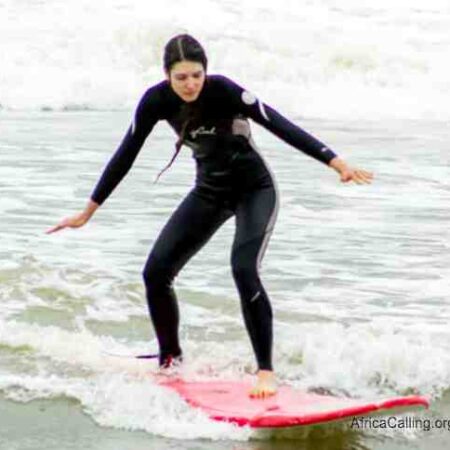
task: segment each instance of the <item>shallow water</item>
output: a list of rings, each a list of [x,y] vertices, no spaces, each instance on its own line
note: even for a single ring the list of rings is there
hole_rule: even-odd
[[[192,184],[194,168],[188,148],[155,186],[154,179],[173,153],[173,137],[164,125],[156,127],[129,175],[86,227],[49,236],[43,232],[63,216],[82,209],[102,169],[126,129],[131,114],[127,112],[1,112],[0,221],[0,369],[1,413],[0,442],[8,442],[7,448],[36,448],[36,438],[48,448],[124,448],[251,449],[331,448],[438,449],[449,443],[449,430],[350,430],[346,424],[310,428],[272,435],[212,422],[148,379],[152,365],[108,356],[104,353],[134,354],[156,349],[148,318],[141,279],[142,266],[159,230]],[[315,120],[298,122],[353,163],[374,171],[377,179],[371,186],[342,186],[333,172],[253,126],[256,140],[277,177],[282,198],[279,218],[261,271],[275,311],[275,364],[281,381],[306,389],[320,388],[340,395],[379,396],[416,392],[433,397],[432,407],[424,417],[450,418],[449,385],[450,374],[449,315],[450,268],[448,207],[450,194],[446,127],[440,122],[389,121],[361,122]],[[231,219],[187,266],[176,282],[182,316],[181,333],[186,359],[185,375],[198,378],[235,378],[255,369],[229,267],[229,251],[234,230]]]

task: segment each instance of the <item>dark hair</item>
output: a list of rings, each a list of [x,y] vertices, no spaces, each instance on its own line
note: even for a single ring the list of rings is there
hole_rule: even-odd
[[[205,51],[199,42],[194,38],[188,34],[179,34],[168,41],[164,49],[163,62],[164,69],[170,76],[170,71],[174,64],[183,61],[188,61],[201,63],[206,73],[208,63]],[[185,117],[180,134],[179,138],[175,145],[175,152],[167,166],[162,169],[155,180],[156,183],[161,175],[172,165],[179,153],[184,141],[188,124],[196,117],[198,111],[194,111],[194,109],[187,104],[184,107],[182,112]]]
[[[203,65],[205,72],[207,69],[207,59],[205,51],[199,42],[194,38],[188,34],[181,34],[174,37],[168,41],[164,49],[163,64],[166,72],[170,72],[170,70],[175,63],[183,61],[189,61],[201,63]]]

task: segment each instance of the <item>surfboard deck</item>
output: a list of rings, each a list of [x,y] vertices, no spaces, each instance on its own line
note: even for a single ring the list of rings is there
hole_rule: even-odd
[[[248,393],[252,386],[250,382],[242,381],[188,381],[178,378],[155,378],[158,384],[174,390],[190,405],[201,409],[213,420],[230,422],[242,426],[249,426],[255,428],[275,428],[317,424],[363,415],[393,411],[396,413],[418,408],[430,406],[426,397],[416,395],[395,397],[373,400],[345,398],[303,392],[288,386],[280,386],[276,395],[265,399],[254,399],[249,397]]]

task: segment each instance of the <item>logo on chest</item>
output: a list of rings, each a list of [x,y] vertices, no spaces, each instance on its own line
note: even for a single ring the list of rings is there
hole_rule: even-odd
[[[198,135],[216,135],[216,127],[214,126],[209,129],[203,126],[189,132],[190,135],[192,139],[196,139]]]

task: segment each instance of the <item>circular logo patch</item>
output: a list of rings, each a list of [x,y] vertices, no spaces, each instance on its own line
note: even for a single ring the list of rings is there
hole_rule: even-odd
[[[247,91],[243,91],[242,94],[242,100],[245,104],[250,105],[251,105],[257,102],[257,99],[255,95]]]

